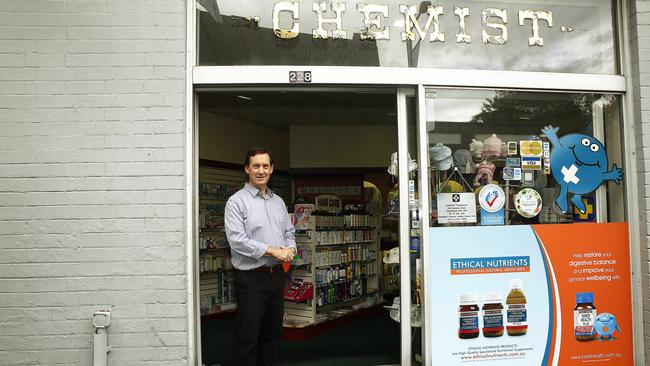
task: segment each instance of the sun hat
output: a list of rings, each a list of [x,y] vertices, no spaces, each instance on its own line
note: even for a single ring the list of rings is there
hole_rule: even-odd
[[[399,323],[400,321],[400,307],[401,301],[399,295],[393,299],[393,302],[391,306],[385,306],[383,307],[390,310],[389,314],[392,319]],[[416,304],[411,304],[410,309],[411,307],[411,317],[410,321],[412,327],[421,327],[422,325],[421,313],[420,309],[420,305]]]
[[[500,157],[502,149],[502,141],[498,138],[496,134],[493,134],[485,140],[483,149],[482,154],[482,158],[495,157]]]
[[[485,177],[487,181],[491,183],[496,166],[491,162],[486,162],[484,161],[477,166],[476,172],[474,180],[474,186],[476,187],[480,186],[480,180]]]
[[[383,256],[383,262],[387,264],[394,264],[399,263],[399,247],[395,247],[391,249],[390,249],[387,254]]]
[[[475,139],[472,139],[472,141],[469,145],[469,150],[472,154],[473,156],[477,158],[481,158],[484,146],[483,142]]]
[[[459,183],[453,180],[450,180],[446,182],[447,183],[443,182],[439,183],[436,187],[436,193],[462,193],[465,191],[464,190],[463,186]]]
[[[388,213],[384,216],[389,216],[397,214],[399,214],[399,197],[395,196],[395,197],[391,199],[388,203]]]
[[[473,169],[473,164],[471,152],[465,149],[459,149],[453,153],[454,166],[458,168],[461,173],[466,174],[470,173]]]
[[[452,154],[452,150],[448,147],[441,143],[437,143],[429,149],[432,166],[437,170],[447,170],[451,168],[453,161]]]
[[[398,164],[398,154],[399,153],[395,152],[391,154],[391,162],[387,168],[387,172],[394,177],[397,178],[399,173]],[[407,154],[408,166],[408,172],[411,173],[417,169],[417,164],[415,160],[411,158],[410,153]]]

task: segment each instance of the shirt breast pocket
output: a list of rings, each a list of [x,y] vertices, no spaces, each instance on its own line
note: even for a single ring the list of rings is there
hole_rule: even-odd
[[[252,209],[246,215],[244,221],[246,224],[246,228],[249,234],[253,234],[260,232],[263,228],[268,222],[264,210],[260,210]]]
[[[286,210],[282,203],[276,203],[273,208],[270,212],[271,216],[271,221],[273,224],[275,229],[283,233],[285,229],[287,223],[286,222],[287,219]]]

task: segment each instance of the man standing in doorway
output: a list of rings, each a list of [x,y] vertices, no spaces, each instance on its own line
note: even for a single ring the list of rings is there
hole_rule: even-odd
[[[272,192],[267,186],[270,177],[273,172],[273,159],[269,150],[262,147],[252,147],[247,153],[243,167],[248,175],[248,181],[245,186],[229,198],[225,207],[224,220],[226,235],[231,248],[232,262],[235,269],[234,283],[237,308],[235,327],[235,356],[236,364],[250,366],[275,365],[277,344],[282,334],[285,276],[281,262],[290,262],[296,252],[293,226],[282,198]]]

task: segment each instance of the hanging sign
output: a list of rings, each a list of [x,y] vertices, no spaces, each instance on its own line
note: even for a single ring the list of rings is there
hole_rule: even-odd
[[[437,201],[438,223],[443,224],[476,223],[477,221],[477,217],[475,195],[474,193],[439,193],[437,196]]]
[[[317,211],[336,212],[342,212],[342,201],[339,197],[332,195],[321,195],[316,197],[315,198],[315,207]]]
[[[592,136],[581,134],[569,134],[558,138],[557,134],[559,127],[547,126],[542,129],[542,133],[546,135],[552,145],[550,160],[551,172],[554,178],[561,188],[560,193],[555,202],[563,213],[569,212],[569,194],[572,194],[571,201],[581,213],[585,213],[587,209],[581,196],[593,192],[603,183],[610,180],[620,185],[624,172],[614,164],[611,170],[608,170],[608,159],[604,145],[598,140]]]

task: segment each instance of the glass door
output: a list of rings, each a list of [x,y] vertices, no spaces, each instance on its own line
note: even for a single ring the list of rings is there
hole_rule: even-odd
[[[429,186],[427,141],[426,136],[426,113],[423,87],[417,88],[399,88],[397,94],[399,157],[399,195],[405,199],[400,199],[400,239],[400,255],[401,341],[401,365],[421,364],[430,365],[430,356],[426,341],[428,329],[424,326],[426,306],[427,280],[427,270],[424,259],[428,257],[428,239],[429,215],[424,213],[429,212]]]

